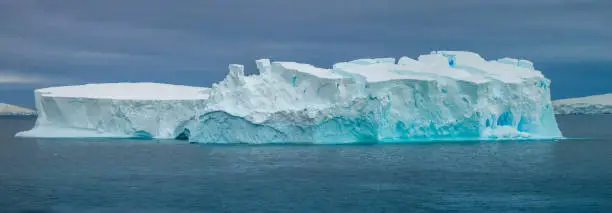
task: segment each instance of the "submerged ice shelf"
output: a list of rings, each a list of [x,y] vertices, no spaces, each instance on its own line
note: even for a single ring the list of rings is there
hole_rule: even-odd
[[[331,69],[318,68],[311,65],[292,62],[271,62],[267,58],[255,61],[260,74],[245,76],[243,65],[230,64],[228,77],[208,88],[148,83],[95,84],[41,89],[35,91],[36,105],[39,116],[35,128],[17,136],[44,137],[122,137],[184,139],[195,142],[210,143],[336,143],[371,142],[402,142],[420,140],[547,139],[561,137],[553,112],[550,99],[550,82],[529,61],[506,58],[488,61],[473,52],[437,51],[414,59],[406,57],[392,58],[362,59],[334,64]]]

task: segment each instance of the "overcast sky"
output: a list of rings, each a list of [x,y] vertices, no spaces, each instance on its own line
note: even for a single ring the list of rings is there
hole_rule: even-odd
[[[105,0],[93,1],[71,0],[1,0],[0,5],[0,102],[31,105],[33,88],[57,85],[104,82],[145,81],[202,86],[207,86],[224,78],[229,63],[246,64],[249,73],[255,71],[254,60],[260,58],[297,61],[328,67],[334,62],[367,57],[396,57],[404,55],[414,57],[435,50],[467,50],[477,52],[489,60],[507,56],[529,59],[553,81],[552,89],[553,97],[560,98],[612,92],[612,26],[612,0],[524,0],[502,1],[480,0],[309,0],[305,1],[293,0]]]

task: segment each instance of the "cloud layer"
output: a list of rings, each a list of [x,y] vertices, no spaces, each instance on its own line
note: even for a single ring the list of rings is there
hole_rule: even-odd
[[[538,64],[558,65],[568,63],[589,62],[604,63],[612,61],[612,54],[607,53],[612,47],[612,30],[608,23],[612,18],[612,1],[566,0],[525,0],[503,1],[473,0],[454,1],[444,0],[417,1],[407,0],[320,0],[298,1],[274,0],[229,0],[225,1],[201,0],[168,1],[156,0],[119,0],[97,1],[66,0],[62,1],[7,0],[0,3],[0,70],[15,70],[20,77],[13,76],[10,81],[6,74],[0,82],[68,78],[80,82],[152,81],[206,86],[223,78],[228,63],[246,63],[248,69],[254,69],[252,60],[267,57],[277,60],[289,60],[311,63],[321,66],[330,66],[333,62],[364,57],[415,56],[437,49],[468,50],[478,52],[489,59],[507,56],[532,59]],[[29,80],[25,76],[39,76]]]
[[[25,74],[25,75],[14,71],[6,70],[0,70],[0,84],[36,84],[45,82],[47,79],[44,78],[39,76],[34,76]]]

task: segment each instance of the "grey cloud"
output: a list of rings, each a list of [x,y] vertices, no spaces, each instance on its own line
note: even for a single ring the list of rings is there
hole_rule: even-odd
[[[28,84],[44,82],[47,79],[37,76],[33,76],[23,75],[11,70],[0,70],[0,84]]]
[[[19,85],[42,86],[46,85],[63,84],[72,82],[72,80],[66,78],[62,78],[57,76],[52,76],[54,77],[33,74],[29,74],[21,72],[15,71],[17,70],[0,69],[0,85],[6,86],[7,85],[13,85],[11,86]]]
[[[0,51],[4,58],[17,57],[22,57],[36,60],[53,62],[60,61],[64,63],[88,63],[113,60],[137,60],[145,57],[117,52],[97,52],[79,49],[73,49],[69,47],[44,43],[33,40],[28,40],[16,37],[10,37],[0,36],[0,45],[6,48]]]
[[[85,81],[160,80],[189,84],[208,84],[222,78],[229,63],[248,63],[257,58],[270,57],[277,60],[293,60],[327,66],[333,62],[361,57],[414,56],[438,49],[469,50],[478,52],[488,58],[511,56],[546,62],[558,60],[593,61],[611,61],[612,57],[606,53],[611,47],[612,29],[607,26],[611,16],[612,1],[525,0],[503,1],[469,0],[458,1],[444,0],[420,1],[390,0],[371,1],[361,0],[323,0],[301,1],[271,0],[230,0],[222,1],[204,0],[164,1],[160,0],[90,1],[71,0],[59,1],[9,0],[0,2],[0,65],[19,70],[24,73],[46,75],[60,74]]]

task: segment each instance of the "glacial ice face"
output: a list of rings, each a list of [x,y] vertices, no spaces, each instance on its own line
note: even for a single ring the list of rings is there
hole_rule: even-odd
[[[204,109],[204,100],[208,98],[208,88],[191,87],[151,83],[115,83],[113,84],[91,84],[40,89],[35,91],[35,100],[38,116],[35,126],[32,130],[20,133],[16,136],[31,137],[69,138],[73,137],[86,138],[99,137],[122,138],[174,138],[174,131],[177,125],[199,113],[199,109]]]
[[[550,83],[529,61],[506,58],[488,62],[476,53],[452,51],[438,51],[412,59],[404,56],[398,60],[391,58],[363,59],[334,64],[332,69],[317,68],[311,65],[292,62],[271,62],[267,59],[257,60],[258,75],[245,76],[243,65],[230,65],[230,72],[224,80],[209,88],[201,88],[207,95],[187,100],[128,100],[100,99],[78,102],[76,96],[64,100],[37,92],[37,109],[44,114],[33,131],[37,134],[21,133],[22,136],[40,136],[44,131],[36,131],[37,127],[60,127],[68,129],[83,129],[94,130],[102,136],[169,138],[179,138],[201,143],[342,143],[365,142],[398,142],[432,140],[531,139],[557,138],[561,136],[554,117],[550,99]],[[82,112],[82,114],[68,115],[61,110]]]
[[[612,94],[604,94],[602,95],[597,95],[578,98],[573,98],[553,101],[554,110],[556,114],[612,114]]]

